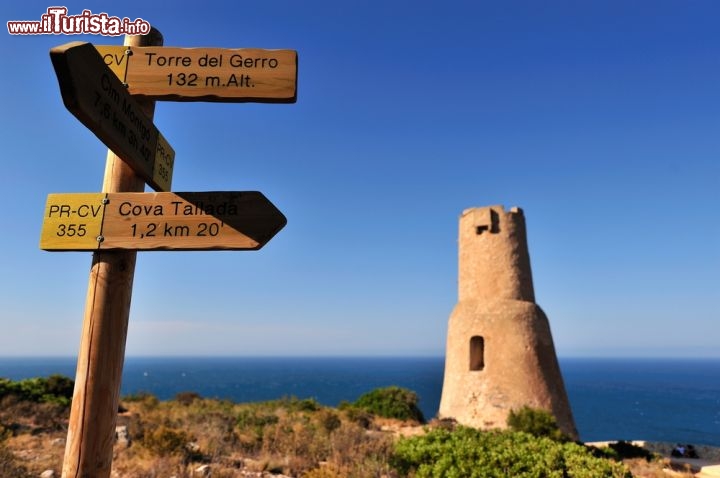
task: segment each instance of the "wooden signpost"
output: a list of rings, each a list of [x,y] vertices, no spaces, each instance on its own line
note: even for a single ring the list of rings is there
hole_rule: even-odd
[[[40,243],[41,249],[56,251],[104,250],[119,249],[148,250],[259,250],[286,224],[286,218],[261,192],[245,192],[86,193],[48,195]]]
[[[295,103],[297,94],[297,52],[291,50],[146,47],[96,46],[104,61],[123,83],[127,84],[131,94],[157,100],[192,101]]]
[[[292,103],[296,101],[297,53],[290,50],[194,48],[162,48],[162,35],[153,28],[147,36],[126,36],[124,46],[99,46],[77,42],[53,48],[50,53],[65,107],[109,147],[102,193],[50,194],[46,205],[40,243],[41,249],[63,251],[94,250],[88,288],[63,467],[62,478],[108,478],[111,472],[113,444],[137,250],[257,250],[267,243],[286,223],[286,217],[260,192],[170,192],[175,153],[153,124],[154,100]],[[160,192],[144,193],[145,182]]]
[[[68,110],[74,115],[106,145],[132,167],[139,176],[156,190],[169,192],[171,184],[175,153],[162,135],[142,111],[136,100],[128,93],[127,89],[105,64],[91,43],[73,42],[51,49],[50,55],[59,83],[63,101]]]

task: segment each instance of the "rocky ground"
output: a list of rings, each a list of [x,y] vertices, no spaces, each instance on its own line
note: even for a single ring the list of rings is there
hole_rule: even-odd
[[[649,466],[641,460],[626,462],[635,476],[640,477],[653,478],[662,476],[673,477],[720,478],[720,448],[702,445],[694,445],[698,458],[673,457],[672,452],[678,443],[642,441],[633,441],[632,444],[639,446],[660,457],[653,466]],[[607,447],[611,442],[598,442],[590,444],[599,447]]]

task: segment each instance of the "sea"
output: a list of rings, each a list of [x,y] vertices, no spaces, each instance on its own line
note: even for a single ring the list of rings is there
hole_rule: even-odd
[[[203,396],[242,402],[266,401],[285,397],[312,398],[324,405],[335,406],[344,401],[352,402],[361,395],[376,388],[395,385],[417,392],[420,407],[427,419],[437,415],[442,388],[444,363],[443,357],[304,358],[258,358],[236,357],[212,358],[158,358],[128,357],[125,361],[121,391],[122,396],[148,392],[163,400],[172,398],[179,392],[193,391]],[[560,358],[560,365],[581,441],[640,440],[720,446],[720,359],[628,359]],[[60,374],[75,378],[75,358],[0,358],[0,376],[14,380]]]

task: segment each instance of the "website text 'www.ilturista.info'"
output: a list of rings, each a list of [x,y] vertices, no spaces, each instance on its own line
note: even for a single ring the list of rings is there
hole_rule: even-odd
[[[59,6],[47,8],[47,12],[41,15],[40,21],[7,21],[8,33],[15,35],[63,34],[67,35],[82,34],[96,34],[109,36],[128,35],[145,35],[150,32],[151,26],[148,22],[140,18],[132,21],[126,17],[121,18],[103,13],[95,14],[88,10],[83,10],[81,14],[75,15],[68,15],[68,8]]]

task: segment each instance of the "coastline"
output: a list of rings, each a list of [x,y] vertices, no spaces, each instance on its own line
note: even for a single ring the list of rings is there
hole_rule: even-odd
[[[367,391],[384,386],[397,385],[415,391],[420,398],[420,407],[427,419],[436,415],[444,372],[442,357],[357,357],[334,358],[312,357],[130,357],[125,360],[121,397],[148,391],[162,400],[170,399],[180,392],[194,391],[204,397],[226,399],[238,402],[252,402],[276,399],[286,396],[315,399],[321,404],[334,407],[343,401],[352,401]],[[560,356],[560,365],[581,441],[628,440],[640,437],[650,442],[678,442],[720,447],[720,416],[716,400],[720,393],[720,359],[669,359],[570,358]],[[74,377],[76,359],[69,357],[6,357],[0,359],[0,375],[15,380],[59,373],[69,377]]]

